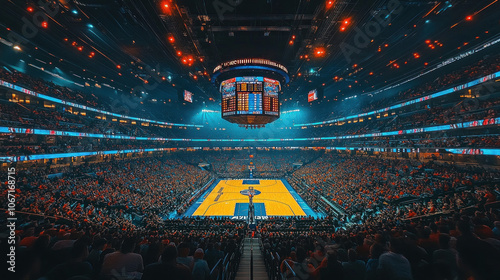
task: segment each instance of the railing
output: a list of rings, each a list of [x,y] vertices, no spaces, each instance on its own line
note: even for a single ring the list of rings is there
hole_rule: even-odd
[[[272,251],[264,248],[263,244],[261,239],[259,239],[259,245],[264,258],[264,260],[266,271],[270,280],[273,280],[282,279],[280,268],[280,257],[278,253],[275,253],[276,257],[274,256]]]
[[[250,253],[250,280],[253,280],[253,238],[251,238],[250,241],[251,245],[250,246],[251,255]]]
[[[286,277],[286,275],[282,275],[282,279],[296,279],[297,277],[296,273],[295,272],[292,267],[291,267],[287,261],[284,261],[285,265],[286,265],[288,270],[291,272],[293,276],[290,278],[291,277]]]
[[[220,274],[223,261],[223,260],[221,257],[216,264],[215,264],[210,273],[210,275],[209,279],[213,280],[217,280],[219,275]],[[227,253],[226,256],[228,255]]]
[[[277,252],[273,252],[270,250],[263,249],[262,243],[260,243],[264,257],[266,269],[270,280],[298,280],[298,278],[295,271],[285,259],[282,262],[280,256]],[[281,270],[281,263],[285,263],[286,269],[283,273]]]
[[[220,259],[212,269],[210,273],[210,280],[234,280],[240,261],[242,253],[243,255],[244,246],[244,242],[242,241],[238,249],[234,252],[230,254],[226,254],[225,257]]]

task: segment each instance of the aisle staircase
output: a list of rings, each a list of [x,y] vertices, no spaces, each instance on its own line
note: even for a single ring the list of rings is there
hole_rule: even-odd
[[[239,268],[236,274],[235,280],[269,280],[266,270],[264,262],[264,258],[260,250],[258,238],[245,238],[243,242],[244,242],[244,247],[245,249],[240,262]]]

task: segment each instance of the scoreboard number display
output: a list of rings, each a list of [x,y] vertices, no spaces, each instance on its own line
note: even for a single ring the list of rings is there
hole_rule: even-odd
[[[258,77],[248,76],[246,77],[237,77],[222,81],[220,85],[220,91],[222,95],[222,116],[241,115],[262,115],[279,116],[279,99],[278,94],[281,89],[280,82],[276,80],[263,77]]]

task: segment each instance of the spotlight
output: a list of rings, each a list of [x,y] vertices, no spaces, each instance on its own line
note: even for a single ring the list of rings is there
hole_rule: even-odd
[[[172,13],[172,9],[171,11],[172,6],[169,2],[165,1],[164,0],[161,4],[161,8],[163,13],[169,15],[173,14]]]
[[[314,55],[317,57],[321,57],[325,55],[325,49],[323,47],[319,47],[314,50]]]

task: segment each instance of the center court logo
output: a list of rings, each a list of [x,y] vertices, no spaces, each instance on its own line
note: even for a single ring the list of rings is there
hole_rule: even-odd
[[[250,196],[250,191],[249,189],[245,189],[245,190],[240,191],[241,194],[246,196]],[[254,189],[253,191],[252,189],[254,197],[256,195],[262,194],[261,193],[261,191],[257,190]]]

